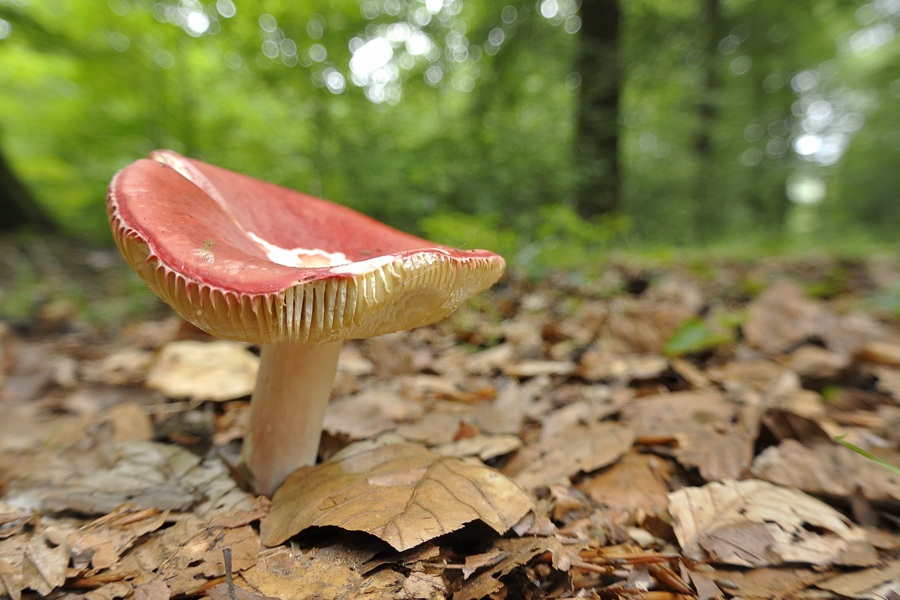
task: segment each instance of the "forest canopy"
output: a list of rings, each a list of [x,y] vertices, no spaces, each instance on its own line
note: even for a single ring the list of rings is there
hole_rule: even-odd
[[[67,232],[97,240],[108,239],[103,201],[107,182],[118,169],[157,148],[166,148],[357,208],[387,222],[462,247],[486,246],[530,262],[550,248],[558,261],[577,263],[586,248],[602,249],[614,244],[696,244],[748,237],[774,240],[895,239],[900,223],[900,116],[899,3],[887,1],[800,0],[788,4],[763,0],[509,0],[342,0],[243,2],[232,0],[110,0],[105,3],[0,1],[0,166],[3,206],[33,204]],[[32,211],[21,220],[37,222],[42,218]]]

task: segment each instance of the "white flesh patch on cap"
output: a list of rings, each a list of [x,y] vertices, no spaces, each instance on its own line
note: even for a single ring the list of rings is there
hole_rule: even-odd
[[[318,267],[325,267],[348,264],[350,262],[342,252],[329,252],[319,249],[309,249],[300,247],[289,249],[282,248],[271,243],[251,232],[247,231],[247,236],[256,243],[262,247],[269,259],[273,262],[284,266],[301,268]]]

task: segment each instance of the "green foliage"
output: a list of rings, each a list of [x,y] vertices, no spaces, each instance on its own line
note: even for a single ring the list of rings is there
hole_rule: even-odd
[[[233,169],[350,205],[406,230],[437,232],[445,242],[466,245],[476,230],[501,231],[477,244],[499,249],[533,277],[558,266],[582,268],[615,243],[674,244],[775,242],[782,248],[853,238],[895,239],[900,220],[897,201],[900,115],[893,107],[900,92],[900,44],[895,38],[864,52],[850,47],[853,34],[898,18],[872,2],[864,24],[854,3],[780,3],[635,0],[623,4],[622,63],[626,73],[619,123],[623,169],[623,214],[588,224],[575,218],[568,206],[576,180],[574,119],[579,78],[572,68],[580,37],[568,16],[541,16],[542,2],[443,1],[393,0],[239,3],[184,0],[112,0],[106,3],[0,2],[0,148],[39,199],[69,232],[108,242],[103,202],[106,184],[116,170],[157,147],[168,147]],[[856,123],[840,161],[824,166],[794,154],[791,146],[806,129],[803,112],[817,99],[828,103],[837,123]],[[380,77],[354,80],[349,65],[356,47],[373,39],[391,40],[392,55]],[[803,207],[787,200],[786,183],[799,171],[819,177],[828,186],[822,203]],[[403,39],[413,28],[428,39],[434,50],[415,54]],[[792,86],[798,73],[813,73],[817,84],[802,96]],[[208,28],[191,29],[186,15],[207,19]],[[340,75],[343,86],[329,87],[328,76]],[[557,9],[574,10],[576,3],[558,2]]]
[[[592,273],[598,271],[604,253],[609,250],[631,230],[631,220],[625,215],[611,214],[585,219],[578,215],[569,204],[541,206],[536,212],[537,219],[533,226],[534,234],[530,243],[523,246],[516,258],[516,264],[529,278],[536,279],[544,277],[548,272],[559,269]]]
[[[518,233],[500,225],[500,218],[498,214],[476,216],[457,212],[444,212],[425,217],[421,223],[422,230],[428,238],[443,244],[462,249],[488,248],[504,257],[509,261],[518,254],[521,245]]]
[[[619,215],[608,215],[588,220],[581,217],[567,204],[553,206],[540,206],[529,216],[520,216],[518,227],[503,226],[500,215],[494,214],[476,216],[460,213],[438,213],[423,219],[420,225],[428,237],[445,244],[463,248],[488,248],[506,257],[510,269],[529,278],[538,279],[553,270],[561,269],[592,272],[599,268],[606,252],[630,230],[629,218]]]
[[[706,352],[734,342],[737,335],[737,328],[744,319],[744,315],[739,313],[721,312],[710,318],[695,317],[688,319],[677,328],[666,342],[663,349],[664,353],[669,356],[681,356]]]
[[[844,440],[844,436],[840,436],[834,439],[834,441],[843,446],[863,456],[888,470],[896,475],[900,475],[900,467],[891,464],[876,456],[862,448]]]

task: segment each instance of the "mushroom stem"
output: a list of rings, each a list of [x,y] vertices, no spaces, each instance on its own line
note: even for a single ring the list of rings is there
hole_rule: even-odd
[[[250,428],[244,449],[245,461],[253,477],[255,489],[259,493],[271,496],[288,475],[299,468],[316,462],[322,427],[332,387],[342,342],[337,341],[310,346],[287,342],[263,345],[261,349],[260,366],[250,408]]]

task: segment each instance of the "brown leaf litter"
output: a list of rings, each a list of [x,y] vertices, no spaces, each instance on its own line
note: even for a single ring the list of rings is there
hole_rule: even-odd
[[[232,467],[244,431],[257,358],[248,346],[215,341],[173,320],[127,324],[108,337],[55,321],[22,334],[0,321],[0,594],[12,598],[240,599],[437,598],[895,598],[900,594],[900,477],[833,440],[839,435],[889,464],[900,465],[900,318],[873,300],[898,293],[890,284],[900,279],[895,261],[802,260],[659,269],[610,264],[608,278],[575,285],[561,275],[541,283],[510,281],[433,327],[345,345],[321,445],[322,463],[295,473],[270,501],[242,491]],[[667,352],[667,343],[686,323],[716,333],[716,345]],[[818,299],[807,291],[842,270],[853,283]],[[608,287],[610,281],[643,291],[636,295]],[[647,285],[625,285],[634,276]]]

